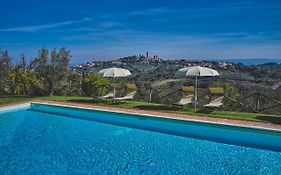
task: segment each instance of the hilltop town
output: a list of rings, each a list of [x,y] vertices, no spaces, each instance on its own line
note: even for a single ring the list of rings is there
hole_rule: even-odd
[[[177,66],[181,67],[185,67],[198,65],[204,67],[216,68],[221,69],[232,69],[234,68],[234,64],[229,62],[224,62],[220,61],[218,62],[203,60],[182,59],[178,60],[171,59],[163,59],[161,58],[157,55],[150,56],[148,52],[146,52],[146,55],[141,55],[143,54],[137,55],[129,56],[113,60],[105,61],[90,61],[86,63],[82,64],[79,64],[74,67],[77,71],[86,73],[94,71],[97,69],[116,66],[123,67],[128,67],[128,65],[132,66],[133,67],[137,65],[143,65],[148,68],[152,66],[169,65]]]

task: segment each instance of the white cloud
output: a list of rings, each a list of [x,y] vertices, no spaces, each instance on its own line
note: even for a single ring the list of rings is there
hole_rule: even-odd
[[[142,11],[134,11],[129,13],[129,15],[150,15],[154,14],[167,13],[174,12],[170,9],[166,8],[154,8],[150,9],[146,9]]]
[[[115,21],[104,21],[106,22],[102,22],[99,26],[102,28],[109,29],[110,28],[114,28],[112,27],[123,25],[119,22]]]
[[[89,21],[92,19],[90,18],[85,17],[85,18],[79,20],[65,21],[57,23],[45,24],[41,25],[25,26],[21,27],[9,28],[0,29],[0,32],[34,32],[45,29],[60,27],[62,26],[69,25],[73,24],[78,23]]]

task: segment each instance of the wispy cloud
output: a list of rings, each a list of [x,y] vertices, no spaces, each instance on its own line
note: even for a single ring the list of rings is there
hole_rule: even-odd
[[[140,11],[134,11],[129,13],[129,15],[150,15],[155,14],[168,13],[172,12],[172,10],[168,8],[150,8],[152,9],[147,9]]]
[[[99,26],[103,28],[108,29],[113,27],[123,25],[119,22],[115,21],[104,21],[106,22],[102,22]]]
[[[35,32],[40,30],[54,28],[69,25],[73,24],[80,23],[92,20],[93,19],[89,18],[85,17],[85,18],[79,20],[65,21],[57,23],[45,24],[41,25],[25,26],[21,27],[9,28],[0,29],[0,32]]]
[[[251,9],[253,10],[260,9],[264,9],[281,8],[280,4],[275,5],[269,4],[270,5],[259,4],[255,3],[257,2],[249,1],[245,1],[243,2],[228,2],[218,3],[213,7],[208,7],[188,8],[185,7],[181,8],[174,8],[176,9],[163,7],[164,8],[154,8],[146,9],[139,11],[128,12],[127,14],[132,16],[153,15],[159,15],[168,14],[166,15],[182,13],[180,14],[194,15],[190,13],[198,12],[203,13],[205,13],[200,15],[213,15],[212,13],[216,12],[217,13],[225,12],[229,13],[230,11],[233,12],[237,12],[238,9],[243,10],[241,9],[247,10]]]

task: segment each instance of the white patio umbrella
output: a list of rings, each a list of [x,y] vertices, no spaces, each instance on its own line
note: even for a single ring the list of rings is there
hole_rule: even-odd
[[[118,77],[126,77],[131,75],[131,72],[129,70],[120,68],[112,67],[114,68],[109,68],[100,70],[99,73],[100,74],[104,77],[109,77],[113,78],[114,84],[113,82],[114,88],[114,98],[115,96],[115,78]]]
[[[191,76],[195,77],[195,100],[194,98],[195,104],[195,108],[196,110],[197,100],[197,77],[210,76],[218,76],[219,74],[216,70],[209,68],[198,66],[191,66],[193,67],[188,67],[179,69],[176,73],[176,75],[181,76]]]

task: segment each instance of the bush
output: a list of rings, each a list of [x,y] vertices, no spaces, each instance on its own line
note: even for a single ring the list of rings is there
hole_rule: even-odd
[[[83,78],[82,85],[82,90],[85,96],[90,96],[94,97],[102,95],[106,93],[107,93],[108,89],[110,85],[110,83],[105,79],[99,76],[94,73],[91,73],[87,75]]]

